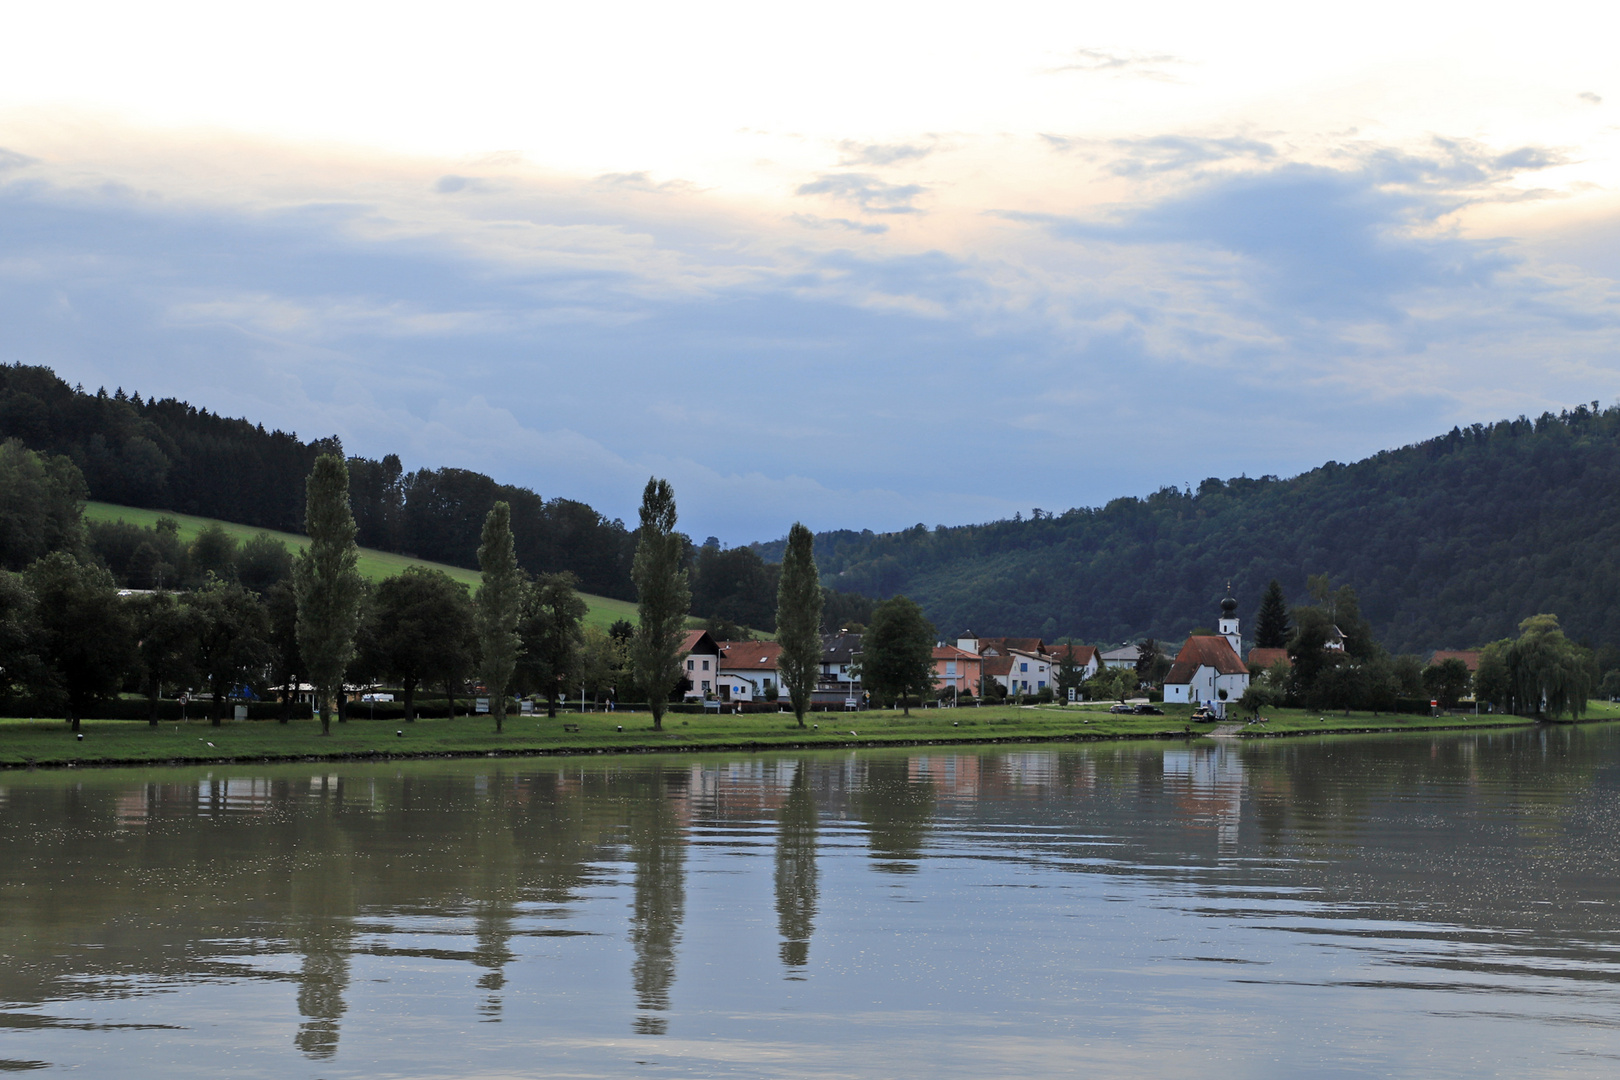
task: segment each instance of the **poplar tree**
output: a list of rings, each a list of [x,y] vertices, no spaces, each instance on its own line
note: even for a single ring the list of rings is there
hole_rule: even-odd
[[[525,584],[516,560],[510,521],[510,505],[498,500],[486,516],[478,556],[482,576],[477,602],[477,630],[481,654],[480,673],[490,697],[497,735],[502,732],[506,708],[506,694],[521,647],[517,630]]]
[[[670,692],[682,676],[679,651],[691,599],[687,570],[682,567],[683,539],[675,530],[677,515],[673,491],[667,480],[650,478],[644,491],[632,577],[637,588],[639,624],[629,650],[636,681],[645,691],[653,717],[654,730],[659,732]]]
[[[795,523],[789,532],[778,589],[776,623],[781,652],[779,660],[781,680],[786,689],[799,726],[803,728],[819,670],[822,651],[820,632],[823,598],[813,554],[813,534],[801,523]]]
[[[326,453],[318,456],[306,485],[306,526],[311,542],[300,552],[294,574],[297,608],[296,631],[299,651],[318,702],[323,735],[329,735],[332,703],[343,691],[344,674],[353,658],[361,615],[362,581],[357,569],[356,525],[349,506],[347,465],[340,453]]]

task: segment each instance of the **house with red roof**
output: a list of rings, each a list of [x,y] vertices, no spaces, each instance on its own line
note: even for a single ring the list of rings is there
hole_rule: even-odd
[[[686,632],[679,649],[683,674],[687,684],[683,696],[689,699],[700,699],[717,692],[720,651],[718,644],[706,630],[693,630]]]
[[[779,695],[784,693],[780,679],[779,662],[782,648],[779,643],[766,641],[750,641],[736,642],[727,641],[717,643],[720,650],[718,668],[720,675],[719,686],[722,700],[765,700],[768,690],[775,689]]]
[[[1259,667],[1263,670],[1269,669],[1279,662],[1291,667],[1291,660],[1285,648],[1257,647],[1250,650],[1247,660],[1249,668]]]
[[[1070,644],[1058,644],[1048,648],[1054,674],[1066,657],[1071,658],[1082,679],[1092,678],[1103,664],[1099,650],[1095,646]]]
[[[1449,659],[1456,659],[1462,661],[1467,667],[1471,674],[1476,674],[1479,666],[1481,653],[1479,650],[1436,650],[1430,658],[1429,663],[1432,666],[1438,665]]]

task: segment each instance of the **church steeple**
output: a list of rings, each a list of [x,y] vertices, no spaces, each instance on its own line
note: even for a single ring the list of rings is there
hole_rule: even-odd
[[[1231,585],[1228,581],[1226,597],[1221,601],[1221,615],[1218,625],[1220,634],[1226,638],[1235,653],[1241,658],[1243,654],[1242,641],[1237,614],[1238,603],[1231,593]]]

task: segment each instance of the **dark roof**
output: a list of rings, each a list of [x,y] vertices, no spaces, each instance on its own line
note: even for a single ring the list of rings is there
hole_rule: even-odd
[[[1059,644],[1051,647],[1049,651],[1054,662],[1061,661],[1065,654],[1071,655],[1076,666],[1084,666],[1091,662],[1098,654],[1096,647],[1087,645]]]
[[[991,649],[999,653],[1005,653],[1011,650],[1016,650],[1033,654],[1041,654],[1046,651],[1043,640],[1037,637],[995,637],[979,639],[981,654]]]
[[[1247,674],[1248,669],[1223,635],[1198,635],[1190,637],[1179,652],[1173,665],[1164,681],[1165,685],[1190,683],[1200,667],[1209,666],[1222,675]]]
[[[1005,676],[1010,675],[1014,659],[1010,656],[993,656],[983,658],[983,673],[988,676]]]
[[[860,651],[862,637],[861,633],[842,632],[835,634],[822,634],[822,663],[844,664],[851,662],[854,655]]]
[[[1255,647],[1248,655],[1248,663],[1251,667],[1256,666],[1268,669],[1280,661],[1292,665],[1285,648],[1268,648]]]

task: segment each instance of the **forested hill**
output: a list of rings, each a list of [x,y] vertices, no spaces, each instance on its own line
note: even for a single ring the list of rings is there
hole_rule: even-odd
[[[32,450],[68,456],[82,471],[91,499],[125,505],[174,511],[292,532],[303,530],[304,482],[317,455],[336,444],[323,440],[308,441],[240,419],[226,418],[173,399],[146,399],[122,391],[89,393],[67,385],[46,367],[0,364],[0,440],[15,438]],[[584,503],[558,498],[544,499],[529,489],[500,484],[479,473],[451,468],[404,473],[397,455],[378,461],[350,457],[351,497],[362,546],[473,568],[484,517],[497,499],[510,502],[518,560],[531,572],[574,571],[585,591],[617,598],[634,597],[629,573],[634,539],[619,520],[609,520]]]
[[[1554,612],[1572,637],[1594,644],[1620,644],[1620,408],[1594,408],[1478,425],[1347,465],[1332,462],[1293,479],[1207,479],[1193,492],[1167,487],[1144,499],[1120,498],[1102,507],[983,525],[885,534],[833,532],[816,537],[816,556],[826,584],[882,597],[902,592],[920,602],[944,635],[967,628],[984,635],[1035,633],[1107,642],[1143,635],[1175,639],[1216,618],[1216,605],[1229,578],[1248,626],[1266,583],[1275,576],[1295,602],[1305,602],[1306,576],[1321,573],[1355,588],[1378,636],[1393,651],[1464,647],[1508,636],[1527,615]],[[778,560],[780,543],[758,546],[765,559]]]

